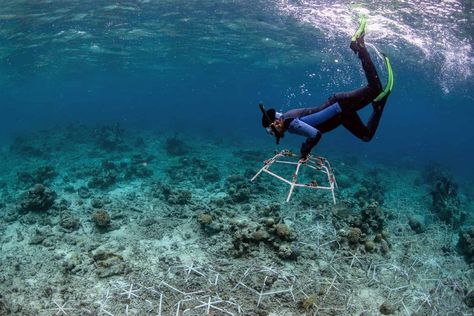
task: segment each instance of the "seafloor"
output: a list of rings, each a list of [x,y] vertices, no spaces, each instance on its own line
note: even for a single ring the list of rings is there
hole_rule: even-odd
[[[334,206],[329,194],[299,189],[290,203],[284,203],[287,187],[266,174],[253,183],[248,180],[272,154],[272,147],[253,146],[237,138],[163,133],[159,131],[125,130],[117,124],[91,127],[76,125],[42,131],[19,137],[1,152],[0,177],[0,315],[381,315],[474,315],[474,234],[473,217],[474,191],[471,185],[460,184],[438,164],[428,164],[422,168],[407,161],[390,165],[359,160],[352,156],[334,154],[330,157],[338,183],[337,202]]]

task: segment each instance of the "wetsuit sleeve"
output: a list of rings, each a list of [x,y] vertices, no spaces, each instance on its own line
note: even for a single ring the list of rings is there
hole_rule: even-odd
[[[314,127],[306,123],[299,119],[293,119],[290,125],[288,130],[289,132],[304,136],[306,137],[306,141],[301,145],[301,157],[306,158],[311,151],[314,146],[318,143],[322,135],[320,131]]]
[[[317,135],[315,137],[311,138],[307,138],[305,142],[303,143],[302,143],[300,151],[301,155],[301,158],[306,158],[310,153],[313,148],[314,147],[315,147],[321,138],[321,136],[322,134],[318,131]]]

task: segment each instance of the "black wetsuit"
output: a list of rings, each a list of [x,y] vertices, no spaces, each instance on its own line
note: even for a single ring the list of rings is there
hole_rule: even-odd
[[[368,82],[367,86],[348,92],[336,93],[320,106],[312,108],[303,108],[290,110],[282,115],[284,122],[285,130],[291,133],[302,135],[308,137],[301,147],[301,156],[306,157],[321,138],[321,134],[332,130],[341,125],[341,124],[353,134],[364,141],[369,141],[373,138],[379,123],[388,95],[381,100],[376,102],[374,100],[382,91],[382,86],[375,67],[365,46],[363,43],[357,43],[355,52],[356,51],[360,59]],[[363,108],[373,102],[373,112],[366,125],[362,121],[358,115],[357,111]]]

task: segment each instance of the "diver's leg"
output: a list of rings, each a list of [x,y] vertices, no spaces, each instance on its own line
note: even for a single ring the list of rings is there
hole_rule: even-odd
[[[360,23],[358,28],[351,40],[350,48],[356,53],[361,60],[362,66],[364,70],[368,83],[368,85],[376,90],[379,90],[378,93],[382,90],[382,86],[375,67],[366,48],[364,39],[366,23],[366,19],[363,15],[360,19]]]
[[[366,125],[364,125],[358,114],[354,111],[349,113],[345,113],[343,117],[342,122],[343,126],[347,129],[354,135],[360,139],[366,142],[370,141],[374,136],[379,124],[382,115],[383,109],[378,111],[374,110]]]
[[[364,72],[368,82],[368,86],[372,88],[377,96],[382,90],[382,86],[374,64],[373,63],[365,45],[366,44],[359,44],[358,55],[361,61]]]
[[[342,110],[339,104],[335,103],[314,113],[304,116],[300,117],[300,120],[307,124],[314,127],[327,121],[336,116],[342,112]]]
[[[365,23],[361,22],[361,26],[354,36],[351,43],[351,47],[361,60],[362,66],[369,84],[364,87],[348,92],[338,93],[330,98],[333,101],[339,103],[343,112],[358,111],[370,103],[372,103],[374,111],[378,111],[382,110],[391,91],[393,86],[393,72],[388,57],[384,55],[384,60],[389,76],[387,85],[384,91],[375,67],[366,48],[364,41],[365,27]]]
[[[355,111],[359,110],[367,105],[372,102],[376,95],[371,87],[367,86],[361,88],[347,92],[336,93],[332,98],[334,101],[338,102],[342,110],[342,112]]]
[[[339,102],[343,112],[342,123],[352,134],[364,141],[370,141],[374,136],[379,124],[385,104],[392,89],[393,83],[393,72],[388,58],[384,55],[384,61],[386,65],[389,76],[388,82],[384,91],[375,67],[366,48],[364,40],[366,21],[362,16],[358,29],[352,38],[350,47],[359,57],[368,82],[367,86],[350,92],[337,94],[333,97],[335,101]],[[362,121],[356,111],[362,108],[372,102],[373,108],[373,112],[366,125]]]
[[[352,110],[357,111],[364,107],[370,103],[380,94],[382,90],[382,86],[376,70],[365,47],[359,50],[359,58],[361,59],[363,68],[365,72],[366,77],[368,81],[368,85],[364,87],[354,90],[347,92],[339,93],[335,94],[333,98],[340,104],[343,111],[348,110]]]

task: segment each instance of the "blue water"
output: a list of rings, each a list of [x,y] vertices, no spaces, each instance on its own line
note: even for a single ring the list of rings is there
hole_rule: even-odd
[[[391,161],[408,158],[421,164],[434,160],[470,179],[474,178],[473,157],[474,145],[472,119],[474,112],[472,3],[468,1],[452,1],[435,5],[429,2],[365,1],[355,6],[347,1],[158,1],[1,1],[0,5],[0,140],[7,145],[16,135],[43,128],[75,122],[90,123],[119,121],[125,126],[135,126],[187,133],[217,133],[222,136],[238,134],[244,140],[250,138],[273,142],[261,129],[258,102],[283,110],[295,107],[318,105],[333,93],[357,88],[365,84],[359,61],[348,48],[349,39],[357,24],[357,17],[363,13],[368,15],[367,41],[391,57],[396,78],[394,88],[375,139],[366,145],[341,128],[324,136],[316,151],[322,155],[338,149],[360,157]],[[297,149],[301,139],[287,136],[282,146]],[[385,75],[381,61],[372,49],[371,53],[378,65],[385,83]]]

